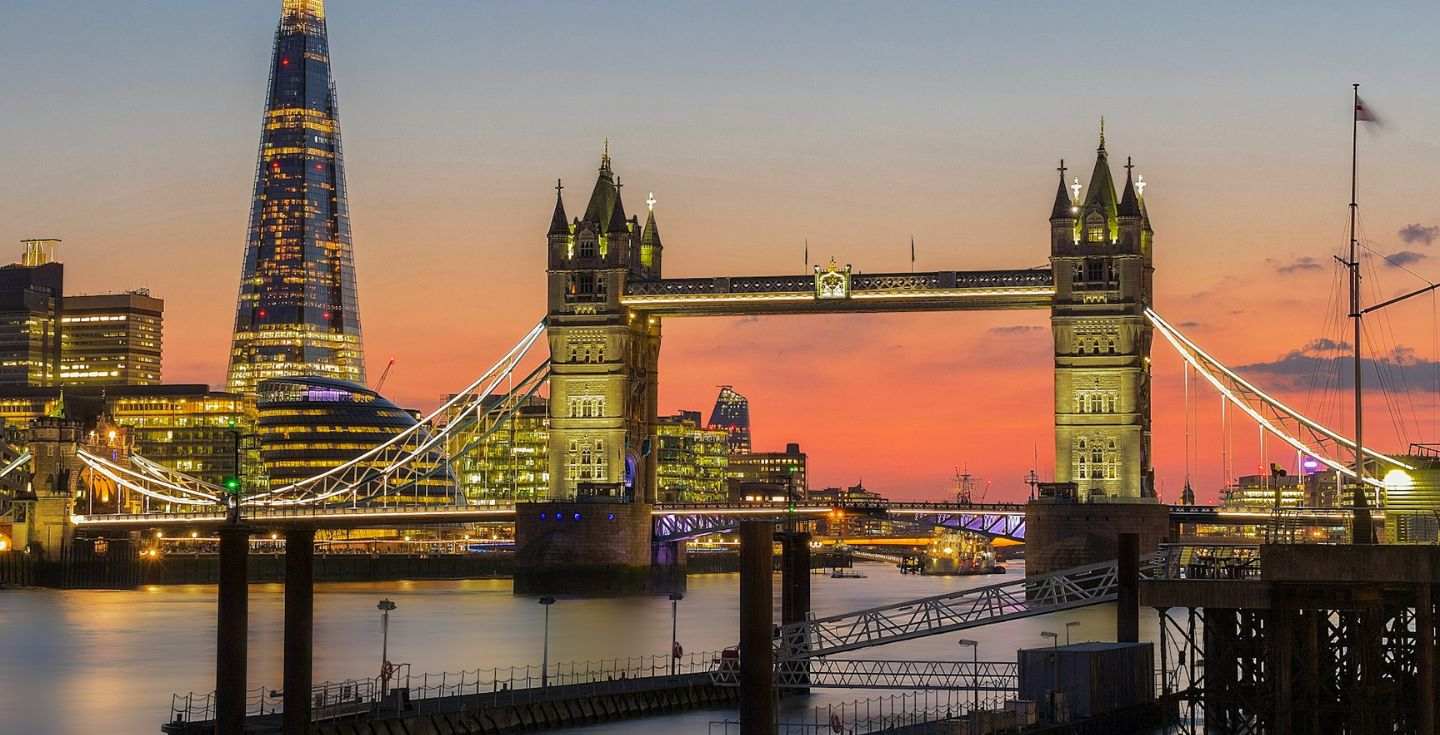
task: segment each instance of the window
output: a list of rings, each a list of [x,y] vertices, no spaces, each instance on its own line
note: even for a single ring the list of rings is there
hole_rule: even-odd
[[[1083,484],[1088,480],[1119,480],[1119,454],[1117,441],[1113,438],[1109,439],[1094,438],[1088,439],[1081,437],[1076,440],[1073,453],[1074,461],[1074,480]]]
[[[568,400],[568,414],[570,418],[602,418],[604,414],[605,402],[603,397],[595,395],[581,395],[577,396],[570,396]]]
[[[580,481],[604,481],[608,479],[608,462],[604,448],[604,440],[596,437],[569,441],[567,456],[566,476],[572,485]]]
[[[579,245],[579,257],[584,258],[592,258],[596,257],[597,251],[597,243],[593,238],[585,237],[580,240]]]

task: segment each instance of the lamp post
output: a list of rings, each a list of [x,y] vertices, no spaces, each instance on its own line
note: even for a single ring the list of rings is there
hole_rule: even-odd
[[[673,592],[669,595],[669,599],[672,603],[672,635],[671,662],[670,673],[673,678],[677,673],[678,661],[681,655],[681,650],[678,643],[678,602],[684,599],[683,593],[677,592]]]
[[[397,605],[391,600],[387,598],[379,601],[376,608],[382,612],[382,654],[381,677],[381,697],[385,695],[388,690],[389,680],[392,672],[392,668],[388,660],[388,620],[390,612],[396,609]]]
[[[1080,625],[1080,621],[1071,621],[1066,623],[1065,624],[1065,629],[1067,645],[1068,647],[1071,643],[1071,636],[1070,632],[1071,628]]]
[[[543,596],[539,598],[538,603],[544,607],[544,634],[542,648],[542,687],[548,687],[548,640],[549,612],[550,608],[557,600],[551,596]]]
[[[970,715],[971,731],[979,734],[978,714],[979,710],[979,692],[978,641],[971,639],[960,639],[956,643],[962,647],[968,646],[972,648],[974,667],[972,677],[972,707]]]
[[[1058,708],[1056,702],[1056,695],[1059,690],[1059,683],[1060,679],[1059,672],[1058,647],[1058,634],[1048,631],[1042,631],[1040,636],[1051,640],[1055,651],[1052,655],[1052,666],[1054,677],[1050,700],[1052,722],[1057,722],[1059,718]]]

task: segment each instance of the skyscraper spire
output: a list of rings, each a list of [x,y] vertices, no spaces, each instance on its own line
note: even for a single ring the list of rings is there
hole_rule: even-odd
[[[228,390],[253,397],[259,382],[276,376],[315,375],[362,383],[365,375],[341,141],[330,69],[324,0],[284,0],[275,36],[265,114],[228,373]]]

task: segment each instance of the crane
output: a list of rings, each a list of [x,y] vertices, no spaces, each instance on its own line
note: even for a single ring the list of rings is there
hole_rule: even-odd
[[[374,388],[374,389],[379,394],[397,360],[391,358],[378,380]]]

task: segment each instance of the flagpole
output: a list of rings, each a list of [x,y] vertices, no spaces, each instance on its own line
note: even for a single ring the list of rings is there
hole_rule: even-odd
[[[1353,497],[1352,544],[1373,544],[1374,538],[1365,486],[1365,475],[1363,441],[1362,341],[1362,323],[1363,315],[1360,298],[1360,266],[1358,260],[1356,230],[1358,203],[1358,126],[1361,105],[1358,95],[1358,83],[1352,84],[1352,144],[1351,197],[1349,205],[1349,252],[1351,317],[1353,322],[1353,365],[1355,432],[1355,489]]]

